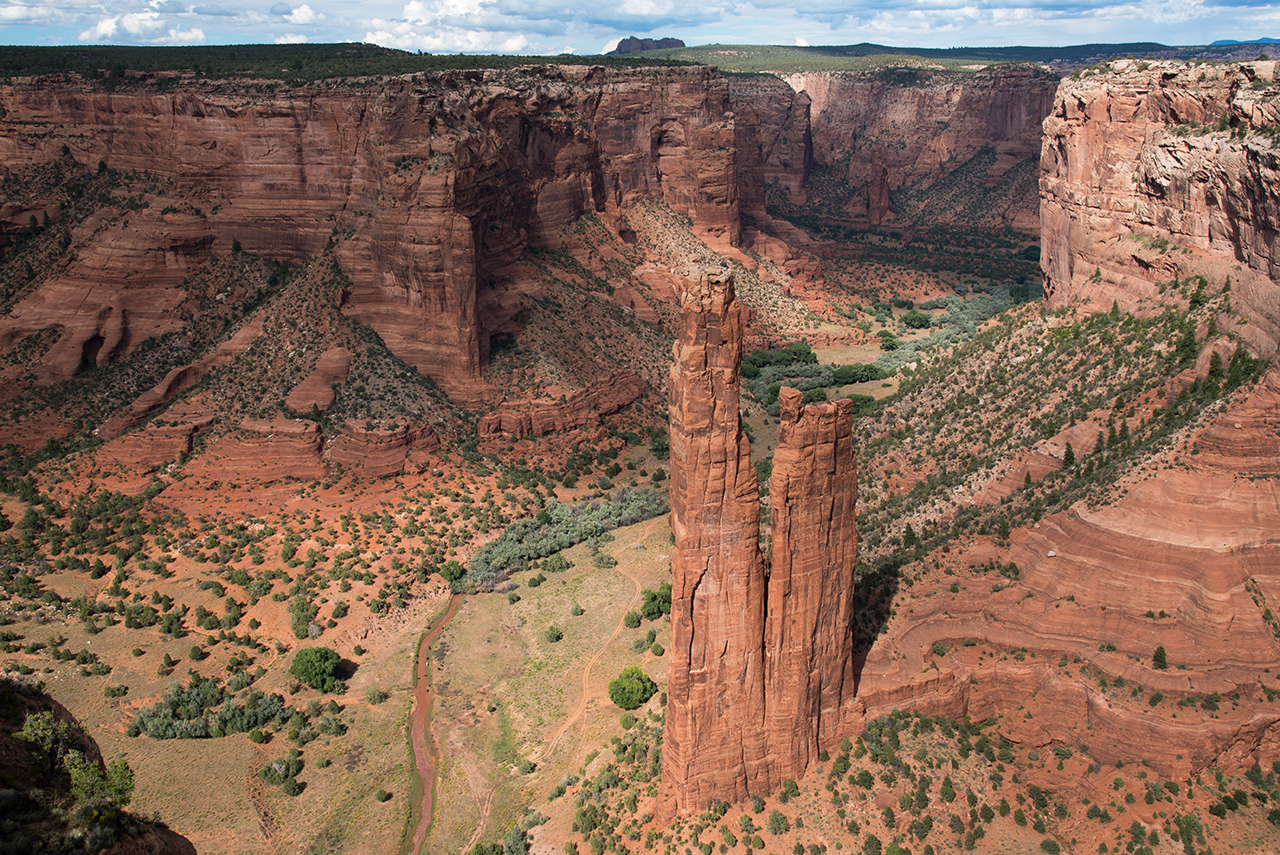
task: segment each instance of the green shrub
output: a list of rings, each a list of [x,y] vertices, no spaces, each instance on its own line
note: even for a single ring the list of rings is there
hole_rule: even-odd
[[[624,615],[624,625],[629,628],[639,628],[641,621],[641,615],[639,611],[631,610]]]
[[[454,584],[469,589],[492,590],[511,572],[522,569],[528,562],[552,556],[571,546],[602,534],[612,529],[658,516],[668,509],[665,500],[657,493],[647,490],[622,489],[610,498],[569,505],[552,501],[534,518],[512,522],[498,539],[478,550],[472,558],[465,576]]]
[[[610,682],[608,688],[610,700],[624,710],[634,710],[649,700],[657,692],[657,687],[653,680],[637,666],[630,666],[622,671],[619,676]]]
[[[325,647],[302,648],[296,653],[290,668],[290,673],[313,688],[323,692],[335,692],[341,689],[343,683],[336,677],[336,672],[341,662],[341,658],[335,650]]]
[[[392,795],[383,789],[379,788],[375,793],[374,797],[378,802],[385,803],[391,799]]]
[[[367,690],[366,697],[367,701],[371,704],[376,705],[383,703],[389,698],[389,694],[377,687],[372,687]]]
[[[564,635],[563,631],[560,628],[553,624],[546,629],[543,634],[545,639],[550,643],[555,643],[563,639]]]

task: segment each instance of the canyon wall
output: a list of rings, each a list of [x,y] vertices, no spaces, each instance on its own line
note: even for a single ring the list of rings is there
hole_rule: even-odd
[[[775,512],[772,576],[767,579],[759,544],[760,496],[748,442],[739,417],[739,370],[743,347],[743,316],[728,268],[690,270],[683,293],[670,383],[672,572],[672,638],[659,810],[667,816],[703,807],[710,798],[737,801],[774,790],[784,778],[801,776],[822,745],[838,738],[846,701],[852,697],[852,601],[856,538],[855,521],[856,477],[850,402],[802,406],[800,392],[783,389],[783,422],[773,483]]]
[[[1148,315],[1181,298],[1165,290],[1174,280],[1203,275],[1214,293],[1229,285],[1236,318],[1224,315],[1219,324],[1238,335],[1257,355],[1274,356],[1280,343],[1280,290],[1274,281],[1280,274],[1280,154],[1273,148],[1274,130],[1280,121],[1276,62],[1199,65],[1171,61],[1143,62],[1120,60],[1105,69],[1061,82],[1050,116],[1045,120],[1041,165],[1042,267],[1049,306],[1081,305],[1104,311],[1117,302],[1122,310]]]
[[[948,223],[954,225],[1006,226],[1035,233],[1039,224],[1034,165],[1040,150],[1041,122],[1050,110],[1059,78],[1035,68],[1007,66],[959,72],[911,68],[888,68],[865,72],[796,73],[785,78],[811,117],[811,161],[842,185],[830,202],[851,220],[864,224]],[[783,158],[796,161],[795,151],[785,145],[766,149],[766,162],[781,166]],[[786,181],[779,182],[794,203],[802,201]],[[753,84],[730,81],[735,90]],[[782,134],[779,139],[795,140],[796,134]]]
[[[0,349],[52,324],[67,330],[52,361],[53,381],[127,354],[144,339],[177,329],[171,313],[183,278],[215,252],[229,252],[235,239],[244,249],[283,261],[300,262],[333,245],[352,284],[344,309],[357,320],[373,326],[397,355],[434,378],[459,400],[472,398],[489,342],[477,314],[477,297],[506,262],[528,245],[558,244],[558,229],[589,212],[615,221],[638,197],[658,198],[692,219],[696,230],[713,246],[728,247],[739,240],[734,130],[725,80],[709,68],[610,70],[606,68],[542,66],[503,71],[450,72],[292,89],[212,82],[153,91],[145,84],[109,91],[76,79],[21,79],[0,88],[0,161],[6,174],[62,157],[63,147],[80,163],[157,176],[155,198],[120,222],[85,222],[71,235],[71,250],[57,271],[17,304],[0,327]],[[20,231],[38,210],[14,201],[0,211],[5,231]]]

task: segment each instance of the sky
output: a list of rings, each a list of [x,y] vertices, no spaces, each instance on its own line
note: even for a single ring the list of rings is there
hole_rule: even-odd
[[[206,0],[0,0],[0,44],[208,44],[364,41],[407,50],[435,53],[594,54],[610,51],[625,36],[682,38],[687,44],[847,44],[871,42],[894,46],[931,47],[1038,45],[1051,46],[1097,42],[1153,41],[1171,45],[1203,44],[1219,39],[1247,40],[1280,34],[1280,0],[1129,0],[824,0],[758,5],[750,0],[680,0],[397,0]]]

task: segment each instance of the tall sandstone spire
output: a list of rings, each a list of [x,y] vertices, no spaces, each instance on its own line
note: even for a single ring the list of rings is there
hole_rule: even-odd
[[[765,578],[759,547],[759,491],[739,413],[739,372],[743,343],[743,318],[728,268],[702,268],[687,271],[670,379],[671,522],[675,541],[673,550],[672,639],[662,777],[675,804],[663,804],[668,813],[704,806],[708,798],[739,800],[764,788],[768,761],[763,727],[764,697],[763,635],[765,623]]]
[[[739,374],[743,345],[743,319],[728,268],[694,268],[687,272],[670,382],[673,558],[672,642],[659,814],[666,816],[701,808],[711,799],[735,801],[774,790],[784,778],[802,775],[819,748],[839,738],[843,705],[852,695],[852,594],[855,557],[856,463],[852,447],[852,410],[849,402],[803,406],[800,392],[783,389],[780,437],[773,478],[773,568],[769,574],[759,548],[759,488],[739,414]]]

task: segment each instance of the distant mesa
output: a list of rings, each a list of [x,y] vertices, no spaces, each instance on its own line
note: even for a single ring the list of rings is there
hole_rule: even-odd
[[[1280,39],[1268,37],[1261,37],[1256,39],[1244,41],[1229,39],[1216,40],[1210,43],[1210,46],[1235,45],[1260,44],[1280,44]]]
[[[687,47],[681,39],[668,37],[659,39],[628,37],[621,40],[613,51],[606,55],[619,55],[654,50]]]

